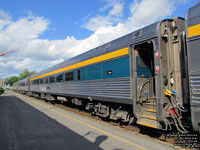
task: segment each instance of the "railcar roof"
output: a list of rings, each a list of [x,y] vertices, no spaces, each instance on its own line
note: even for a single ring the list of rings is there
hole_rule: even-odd
[[[197,24],[198,20],[199,22],[200,16],[199,12],[200,6],[200,2],[198,2],[195,6],[191,7],[187,12],[186,16],[187,20],[186,18],[187,22],[188,25],[187,26],[189,27],[194,25]]]
[[[29,77],[26,78],[21,80],[16,83],[24,83],[28,82]]]
[[[51,67],[31,76],[31,78],[34,77],[59,69],[76,63],[82,61],[104,54],[126,47],[130,44],[135,43],[149,39],[153,37],[158,36],[159,31],[158,33],[159,26],[161,21],[154,23],[143,28],[137,30],[119,38],[102,45],[86,52],[74,57],[67,60],[61,63]]]

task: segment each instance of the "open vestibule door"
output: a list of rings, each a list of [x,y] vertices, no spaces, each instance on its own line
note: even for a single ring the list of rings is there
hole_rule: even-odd
[[[156,93],[155,86],[156,86],[155,81],[155,77],[154,56],[154,48],[152,40],[144,43],[136,45],[133,45],[132,50],[132,56],[133,68],[134,76],[133,74],[134,94],[134,100],[135,106],[134,107],[135,111],[134,111],[137,118],[137,123],[143,125],[148,126],[153,128],[157,128],[156,105],[156,97],[155,99]],[[158,69],[160,68],[155,68]]]

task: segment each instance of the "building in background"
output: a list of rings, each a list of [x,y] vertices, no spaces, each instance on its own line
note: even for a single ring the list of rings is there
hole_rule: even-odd
[[[3,79],[0,79],[0,87],[3,87],[4,84]]]

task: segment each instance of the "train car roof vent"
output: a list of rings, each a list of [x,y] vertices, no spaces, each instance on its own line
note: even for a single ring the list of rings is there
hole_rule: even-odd
[[[105,50],[109,48],[110,48],[112,42],[108,42],[110,43],[106,43],[104,49]]]
[[[134,38],[139,38],[142,34],[142,29],[135,31],[133,37]]]

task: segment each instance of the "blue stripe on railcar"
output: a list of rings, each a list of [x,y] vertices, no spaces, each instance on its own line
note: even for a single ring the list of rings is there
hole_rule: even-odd
[[[87,80],[104,79],[115,78],[126,77],[130,77],[129,59],[128,55],[127,57],[125,57],[113,60],[99,64],[97,64],[85,67],[81,69],[81,80]],[[86,74],[86,78],[85,76]]]
[[[84,68],[82,68],[80,69],[81,73],[81,80],[86,80],[87,72],[87,70],[85,66]]]
[[[102,63],[102,79],[115,78],[126,77],[130,77],[129,57],[127,57],[129,56],[125,57],[114,60]]]
[[[107,79],[112,78],[129,77],[130,77],[129,58],[129,56],[121,58],[120,58],[113,60],[112,60],[98,64],[96,64],[81,68],[80,70],[81,74],[81,78],[80,79],[81,81],[88,80]],[[77,70],[76,72],[76,77],[77,75]]]
[[[87,80],[90,80],[101,79],[101,72],[102,74],[101,69],[101,65],[103,64],[96,64],[94,65],[88,66],[87,69]]]

